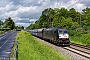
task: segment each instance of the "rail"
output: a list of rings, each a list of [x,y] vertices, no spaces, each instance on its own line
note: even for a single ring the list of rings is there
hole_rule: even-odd
[[[82,56],[87,58],[90,59],[90,48],[86,46],[81,45],[73,43],[71,43],[70,47],[62,47],[65,49],[75,53]]]

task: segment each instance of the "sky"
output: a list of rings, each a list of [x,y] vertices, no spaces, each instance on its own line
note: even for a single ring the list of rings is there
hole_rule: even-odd
[[[5,20],[7,17],[11,17],[17,26],[22,26],[26,27],[30,25],[30,24],[36,22],[34,21],[38,20],[43,10],[47,8],[60,8],[65,7],[66,9],[75,8],[77,12],[78,11],[81,12],[83,8],[84,10],[86,7],[90,7],[90,0],[0,0],[0,20],[5,21]]]

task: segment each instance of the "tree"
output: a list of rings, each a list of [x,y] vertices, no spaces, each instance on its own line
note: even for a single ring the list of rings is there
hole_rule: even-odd
[[[78,12],[73,8],[71,8],[68,12],[68,10],[64,8],[58,9],[60,8],[53,8],[55,9],[49,8],[48,8],[46,9],[43,11],[42,10],[42,15],[40,17],[35,23],[36,24],[31,24],[31,25],[27,27],[29,28],[30,26],[30,30],[32,27],[32,29],[36,28],[34,29],[39,28],[45,28],[50,27],[48,28],[59,26],[65,27],[71,29],[76,29],[76,28],[81,26],[82,28],[84,25],[85,28],[89,28],[85,26],[90,26],[90,8],[85,8],[87,9],[82,10],[82,13]],[[76,24],[78,25],[75,25]]]
[[[80,27],[80,25],[76,22],[75,21],[71,27],[71,30],[74,30]]]
[[[21,27],[19,28],[24,30],[24,27],[23,26],[19,26]]]
[[[5,19],[4,26],[6,28],[10,28],[12,31],[15,27],[15,24],[13,20],[12,21],[11,17],[9,17]]]
[[[15,28],[18,30],[24,30],[24,27],[22,26],[16,26]]]
[[[53,27],[55,27],[59,26],[58,18],[56,16],[53,20]]]
[[[0,28],[3,24],[3,23],[0,19]]]
[[[87,9],[83,9],[82,12],[83,17],[84,15],[83,19],[86,20],[87,24],[87,26],[90,26],[90,8],[85,8]],[[85,23],[84,22],[84,24],[85,24]]]
[[[69,17],[71,17],[74,22],[78,22],[79,24],[80,20],[80,13],[79,12],[75,12],[77,11],[73,8],[72,7],[69,11]]]
[[[62,19],[60,23],[60,26],[65,27],[69,29],[71,28],[71,27],[74,23],[72,20],[72,18],[67,18],[66,20],[63,16]]]
[[[62,9],[59,9],[58,14],[59,12],[59,17],[60,17],[64,16],[62,17],[66,18],[70,15],[68,15],[68,10],[64,8],[60,8]]]

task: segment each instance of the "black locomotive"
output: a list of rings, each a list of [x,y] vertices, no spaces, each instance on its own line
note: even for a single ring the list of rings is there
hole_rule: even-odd
[[[56,28],[51,28],[45,29],[47,28],[39,29],[30,30],[30,33],[35,36],[43,39],[51,41],[59,45],[64,45],[69,46],[70,44],[69,36],[68,31],[66,28],[58,27],[54,27]]]

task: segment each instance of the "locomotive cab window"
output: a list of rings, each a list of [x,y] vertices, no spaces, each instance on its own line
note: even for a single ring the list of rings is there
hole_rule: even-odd
[[[64,30],[64,34],[67,34],[69,32],[65,31]]]
[[[59,29],[59,34],[62,34],[64,32],[60,30]]]
[[[60,30],[59,29],[58,34],[68,34],[68,31],[66,30]]]

